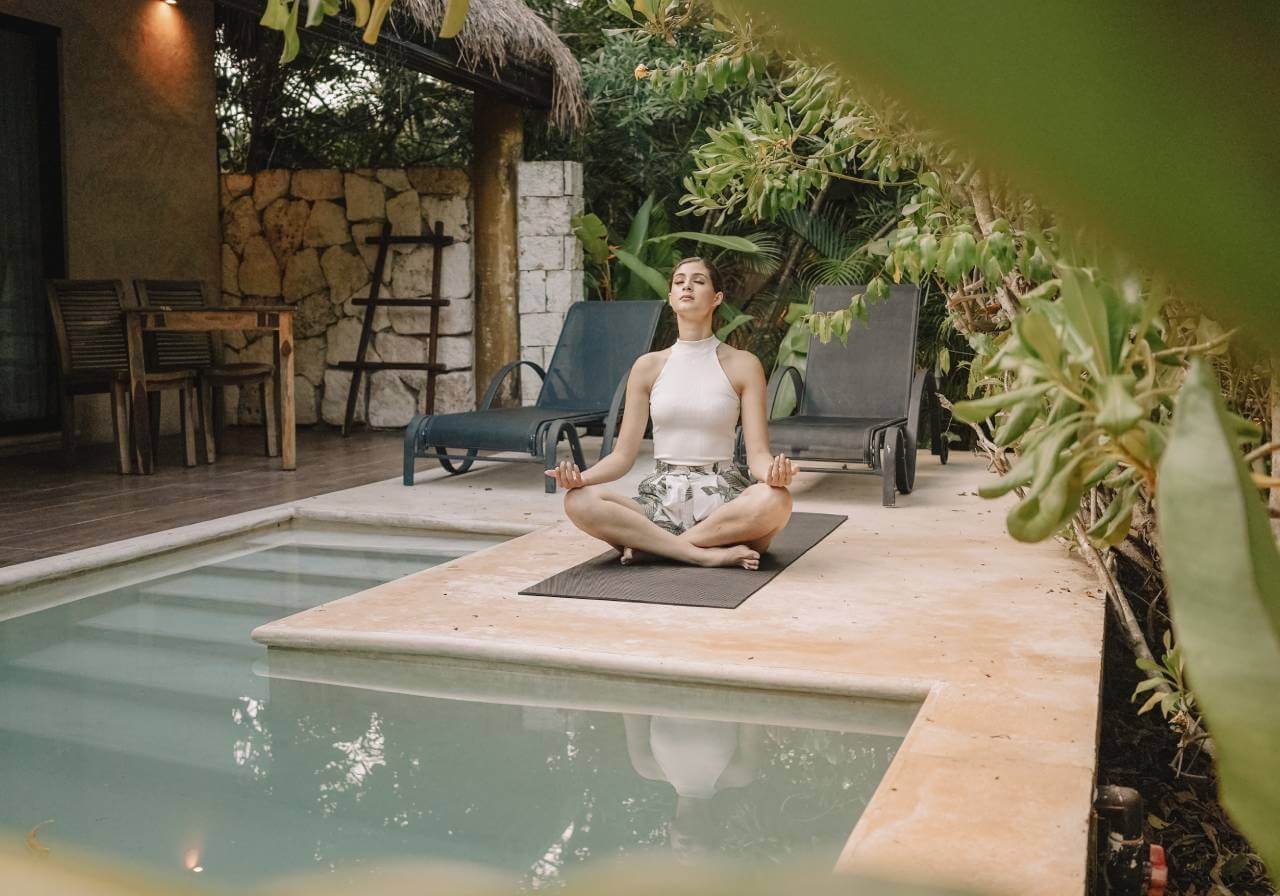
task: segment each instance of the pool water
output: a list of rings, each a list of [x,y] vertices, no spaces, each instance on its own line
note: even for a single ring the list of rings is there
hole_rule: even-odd
[[[456,539],[365,539],[357,546],[277,540],[242,545],[221,559],[28,613],[0,624],[0,834],[12,844],[41,822],[37,837],[56,856],[61,847],[87,850],[222,887],[242,886],[290,873],[322,870],[342,878],[394,861],[446,859],[480,863],[533,887],[556,883],[593,859],[647,851],[722,854],[764,864],[803,854],[830,867],[902,740],[897,736],[738,721],[719,711],[714,719],[693,717],[679,705],[644,713],[433,697],[266,677],[265,651],[248,634],[263,623],[431,566],[484,545]]]

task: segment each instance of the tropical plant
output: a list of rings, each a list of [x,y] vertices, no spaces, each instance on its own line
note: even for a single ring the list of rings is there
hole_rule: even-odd
[[[326,41],[310,42],[292,65],[282,68],[276,59],[279,37],[220,7],[215,58],[220,164],[225,171],[254,171],[269,167],[401,167],[411,165],[462,165],[469,158],[471,102],[467,92],[398,64],[392,52],[388,58],[376,57]]]
[[[708,246],[745,256],[768,254],[768,245],[739,236],[683,231],[669,232],[664,207],[650,195],[641,205],[632,219],[626,238],[619,244],[611,243],[606,225],[592,213],[575,216],[572,221],[575,235],[580,238],[600,299],[650,298],[666,299],[669,291],[668,274],[681,257],[679,242],[686,241]],[[719,316],[723,322],[716,332],[717,337],[723,340],[753,319],[725,301],[719,308]],[[614,267],[615,260],[621,270]]]
[[[1136,527],[1165,573],[1177,637],[1216,745],[1223,803],[1272,869],[1280,868],[1280,785],[1274,746],[1280,736],[1280,560],[1262,502],[1240,454],[1241,421],[1226,410],[1207,361],[1203,343],[1163,343],[1174,333],[1156,317],[1169,283],[1228,321],[1252,321],[1273,331],[1277,316],[1265,234],[1278,229],[1275,179],[1239,192],[1205,179],[1191,159],[1213,159],[1227,170],[1254,171],[1280,137],[1278,122],[1264,111],[1280,80],[1266,49],[1280,34],[1277,15],[1227,14],[1206,32],[1165,11],[1132,10],[1119,42],[1107,6],[1087,13],[1028,6],[985,16],[962,6],[895,7],[892,13],[822,0],[755,0],[788,32],[866,82],[884,88],[970,149],[968,153],[921,153],[918,181],[944,201],[968,193],[972,223],[944,215],[946,246],[928,221],[891,239],[888,274],[937,271],[953,289],[957,324],[971,334],[979,354],[998,361],[982,390],[1003,394],[964,413],[1002,412],[1001,440],[1024,446],[1016,481],[1027,489],[1014,524],[1024,537],[1049,535],[1065,518],[1122,617],[1124,602],[1109,568],[1093,550],[1080,517],[1094,515],[1095,497],[1078,502],[1084,483],[1115,462],[1097,483],[1117,511],[1094,537],[1115,537],[1127,507],[1141,508],[1157,489],[1158,551],[1154,519]],[[1098,252],[1077,253],[1069,266],[1055,260],[1054,217],[1011,186],[982,177],[996,165],[1039,197],[1125,246],[1143,267]],[[1215,51],[1233,52],[1232,72],[1208,81],[1181,60]],[[916,63],[917,56],[953,60],[946,78]],[[1057,441],[1068,426],[1084,432],[1083,444]],[[1163,287],[1135,275],[1143,269],[1164,274]],[[1237,52],[1227,36],[1244,31],[1251,40]],[[1181,395],[1171,410],[1167,395],[1184,378]],[[910,34],[915,54],[900,53],[903,33]],[[1003,449],[988,439],[994,463],[1003,464]],[[987,159],[982,167],[965,162],[976,149]]]

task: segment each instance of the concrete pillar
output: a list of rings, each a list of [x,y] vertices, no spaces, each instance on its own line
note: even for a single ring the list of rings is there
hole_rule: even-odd
[[[506,363],[519,358],[517,191],[517,167],[523,152],[523,108],[485,93],[474,94],[473,133],[473,169],[475,280],[475,386],[478,401],[493,375]],[[495,402],[496,406],[515,404],[518,379],[511,377]]]

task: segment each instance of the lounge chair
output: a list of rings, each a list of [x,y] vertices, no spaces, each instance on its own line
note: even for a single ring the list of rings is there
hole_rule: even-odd
[[[777,370],[769,382],[766,401],[770,416],[782,381],[792,381],[797,399],[794,415],[772,419],[769,424],[770,450],[797,460],[866,465],[870,470],[801,466],[802,471],[881,474],[883,506],[894,506],[897,493],[910,494],[915,484],[917,438],[921,415],[927,407],[930,417],[931,450],[944,465],[948,459],[947,446],[940,427],[941,416],[932,372],[916,368],[916,334],[920,296],[918,286],[893,285],[887,298],[867,306],[867,322],[853,325],[846,345],[834,338],[826,344],[811,336],[804,377],[793,366]],[[847,307],[853,296],[866,290],[863,286],[819,287],[814,294],[814,311],[832,311]]]
[[[206,463],[211,464],[216,461],[218,432],[214,420],[215,398],[220,400],[222,388],[229,386],[246,387],[258,386],[263,416],[265,454],[270,457],[278,456],[278,428],[275,411],[274,365],[255,362],[223,363],[212,333],[196,332],[154,332],[148,342],[148,370],[193,369],[197,375],[200,414],[203,431]],[[208,285],[201,281],[136,280],[134,286],[141,306],[167,308],[175,310],[198,310],[210,306]]]
[[[492,378],[476,412],[414,416],[406,429],[404,445],[403,483],[413,486],[415,458],[434,456],[450,474],[466,473],[476,460],[543,464],[545,470],[555,467],[557,445],[565,437],[577,464],[586,467],[576,427],[603,425],[602,458],[611,451],[629,372],[637,357],[650,350],[664,301],[591,301],[571,305],[547,370],[530,360],[508,363]],[[492,403],[506,377],[520,366],[531,368],[543,381],[535,404],[526,407],[494,408]],[[478,455],[482,451],[527,453],[530,459]],[[544,476],[546,493],[555,492],[556,484],[553,478]]]

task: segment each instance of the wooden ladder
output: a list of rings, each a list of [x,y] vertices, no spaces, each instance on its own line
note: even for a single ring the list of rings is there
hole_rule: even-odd
[[[437,351],[440,308],[450,305],[450,300],[440,298],[443,248],[455,242],[452,237],[443,234],[443,221],[436,221],[432,233],[416,236],[391,236],[391,221],[385,221],[379,237],[366,237],[366,244],[378,246],[369,299],[353,299],[353,305],[366,308],[355,361],[337,363],[337,369],[352,371],[341,435],[348,436],[352,427],[360,382],[364,371],[403,370],[422,370],[427,372],[425,414],[434,414],[436,375],[448,371],[445,366],[437,362]],[[427,307],[431,309],[427,362],[370,362],[365,359],[373,331],[373,322],[379,307]],[[431,296],[425,297],[387,299],[380,296],[389,248],[394,245],[418,245],[431,244],[433,249]],[[369,412],[366,398],[366,421]]]

